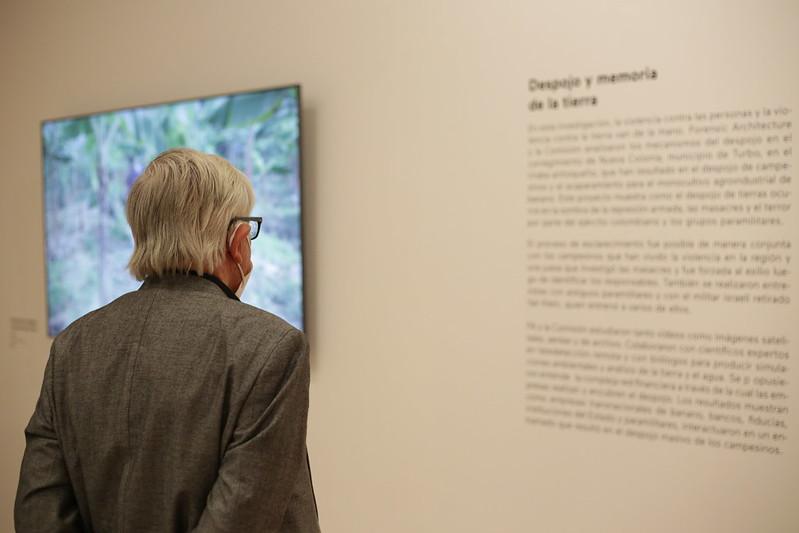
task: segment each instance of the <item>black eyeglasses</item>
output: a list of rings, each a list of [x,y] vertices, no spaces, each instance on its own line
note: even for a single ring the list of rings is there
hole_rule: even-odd
[[[262,217],[234,217],[229,224],[229,229],[235,222],[239,222],[239,221],[248,223],[250,228],[249,237],[250,240],[254,240],[259,234],[262,222]]]

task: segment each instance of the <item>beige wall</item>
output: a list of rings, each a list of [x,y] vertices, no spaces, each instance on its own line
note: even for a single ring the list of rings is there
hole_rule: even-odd
[[[153,1],[122,2],[4,1],[0,6],[0,251],[0,531],[11,531],[13,498],[23,443],[22,430],[34,405],[50,340],[46,339],[39,128],[41,119],[296,82],[303,85],[309,325],[314,354],[309,442],[323,528],[329,532],[462,532],[595,531],[777,532],[799,527],[794,500],[799,488],[796,451],[778,461],[534,430],[523,423],[524,247],[524,175],[527,78],[657,66],[663,82],[627,97],[609,95],[597,113],[645,112],[653,107],[676,110],[760,105],[763,99],[797,105],[797,5],[793,2],[365,2]],[[13,317],[36,319],[37,333],[11,333]]]

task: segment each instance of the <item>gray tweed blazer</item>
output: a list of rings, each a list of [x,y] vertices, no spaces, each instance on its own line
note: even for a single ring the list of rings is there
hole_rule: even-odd
[[[182,274],[145,282],[141,288],[77,320],[54,340],[44,376],[41,394],[25,433],[26,442],[15,506],[16,532],[319,532],[318,519],[305,443],[308,405],[309,373],[308,347],[303,334],[276,316],[240,302],[217,280]]]

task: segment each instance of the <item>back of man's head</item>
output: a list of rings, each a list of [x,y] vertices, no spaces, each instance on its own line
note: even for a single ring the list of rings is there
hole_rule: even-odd
[[[135,246],[129,265],[131,273],[139,280],[171,273],[195,271],[199,274],[212,271],[224,258],[230,221],[235,217],[249,215],[254,203],[254,192],[248,178],[223,158],[186,148],[178,148],[164,152],[155,158],[133,184],[127,200],[127,218],[133,234]]]

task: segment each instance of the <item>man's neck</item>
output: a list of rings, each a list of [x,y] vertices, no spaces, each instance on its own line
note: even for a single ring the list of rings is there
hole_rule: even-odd
[[[227,286],[234,293],[238,288],[242,280],[241,274],[236,264],[228,257],[211,273],[214,276]]]

